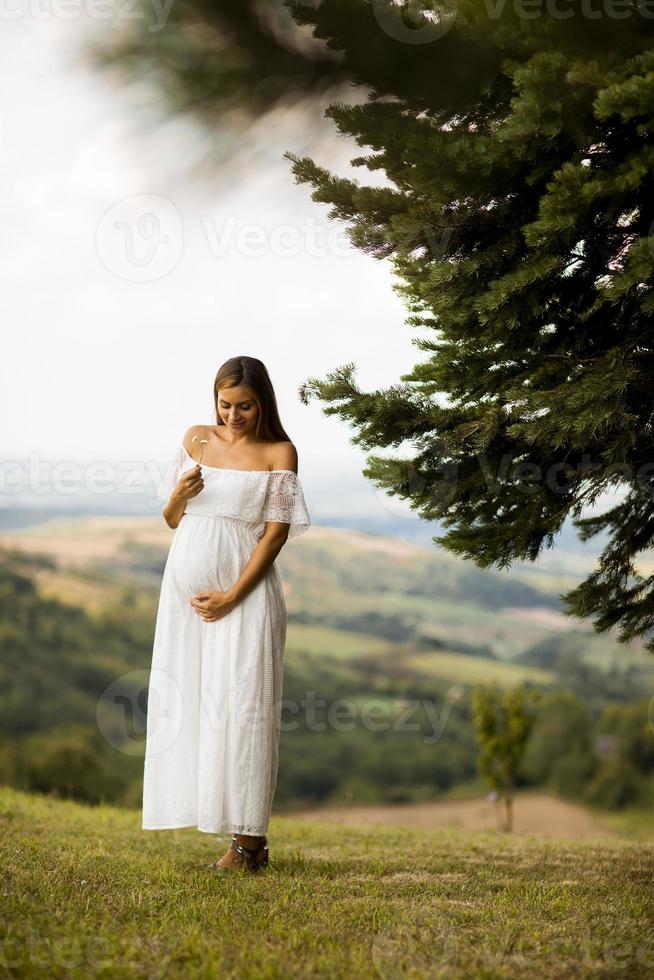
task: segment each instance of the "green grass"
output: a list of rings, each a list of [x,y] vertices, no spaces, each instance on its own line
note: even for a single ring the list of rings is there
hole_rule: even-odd
[[[500,832],[435,831],[333,826],[274,816],[268,829],[272,863],[262,875],[211,874],[203,865],[223,852],[230,836],[201,834],[195,828],[156,832],[140,830],[140,813],[107,806],[93,808],[0,787],[0,809],[3,879],[2,914],[7,926],[1,949],[1,977],[219,978],[468,978],[645,978],[654,971],[653,906],[654,845],[616,839],[577,842],[505,835]]]

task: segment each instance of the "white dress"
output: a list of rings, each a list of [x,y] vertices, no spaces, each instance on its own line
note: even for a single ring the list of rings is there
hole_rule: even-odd
[[[173,537],[162,578],[149,680],[144,768],[142,829],[153,830],[196,826],[200,832],[262,835],[267,832],[277,778],[282,699],[283,657],[286,636],[287,614],[281,579],[275,563],[233,610],[215,621],[207,622],[190,606],[191,597],[204,590],[226,591],[236,583],[269,520],[289,523],[289,539],[308,529],[311,523],[298,476],[291,470],[253,471],[202,466],[204,488],[188,504]],[[156,492],[166,501],[181,474],[197,464],[180,444]]]

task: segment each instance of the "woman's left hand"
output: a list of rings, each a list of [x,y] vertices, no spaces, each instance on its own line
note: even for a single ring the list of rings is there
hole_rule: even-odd
[[[215,591],[210,591],[197,594],[191,598],[190,603],[194,610],[207,622],[218,620],[233,610],[237,604],[229,592]]]

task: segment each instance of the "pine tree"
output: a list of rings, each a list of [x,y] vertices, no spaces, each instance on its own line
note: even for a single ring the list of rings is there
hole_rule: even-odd
[[[595,572],[563,597],[568,615],[593,618],[598,633],[616,626],[621,643],[640,636],[654,652],[654,582],[637,574],[633,560],[652,545],[654,472],[651,344],[653,237],[654,0],[421,0],[355,0],[283,0],[299,29],[310,30],[323,49],[306,48],[281,14],[281,0],[226,0],[165,5],[165,25],[159,10],[137,0],[145,17],[127,18],[96,52],[98,62],[137,79],[146,72],[165,90],[171,111],[192,113],[214,133],[235,108],[249,116],[263,112],[291,93],[298,99],[349,79],[363,92],[359,105],[335,102],[325,111],[339,131],[371,150],[352,164],[385,174],[388,187],[368,186],[332,174],[305,157],[288,154],[296,180],[313,185],[313,200],[331,204],[330,217],[348,222],[352,243],[373,257],[390,259],[412,325],[432,334],[412,341],[428,357],[386,390],[361,392],[352,362],[302,386],[304,400],[315,396],[354,427],[354,442],[369,450],[411,444],[410,458],[369,457],[363,474],[388,493],[402,497],[426,520],[440,520],[449,531],[433,541],[483,567],[536,559],[570,516],[583,541],[604,530],[609,536]],[[621,502],[600,516],[580,517],[607,489],[623,492]]]
[[[253,123],[282,104],[286,108],[319,99],[327,89],[338,90],[348,82],[337,55],[315,41],[294,22],[283,0],[196,0],[183,2],[142,0],[108,0],[107,10],[114,8],[112,29],[103,29],[85,39],[84,53],[98,71],[106,71],[112,81],[157,87],[165,97],[167,113],[198,122],[209,134],[198,170],[204,173],[212,164],[217,167],[226,163],[243,147],[246,134]],[[151,97],[146,104],[148,115],[153,109]]]
[[[393,0],[327,0],[317,5],[288,0],[294,18],[343,56],[343,64],[366,97],[358,104],[332,103],[325,112],[340,131],[371,151],[352,159],[352,165],[385,174],[387,186],[370,186],[333,174],[309,158],[287,153],[296,181],[312,184],[314,201],[331,204],[329,217],[347,222],[352,244],[376,258],[388,258],[398,278],[394,286],[409,310],[408,326],[429,329],[411,341],[428,356],[388,389],[364,392],[357,385],[352,361],[300,389],[304,402],[315,396],[356,430],[352,441],[368,450],[412,444],[410,457],[369,456],[363,474],[386,492],[404,498],[426,520],[440,520],[449,531],[433,541],[483,567],[535,559],[554,539],[569,514],[583,541],[605,529],[610,534],[595,572],[563,597],[568,615],[593,618],[598,633],[617,625],[620,643],[641,636],[654,652],[654,579],[637,574],[634,557],[651,546],[654,533],[653,314],[654,13],[641,2],[622,5],[628,16],[619,19],[598,2],[600,17],[588,17],[589,4],[570,3],[570,19],[546,13],[528,19],[517,3],[510,7],[460,0],[456,17],[441,4],[425,4],[437,13],[412,29],[434,31],[431,39],[412,37]],[[624,493],[621,502],[599,516],[580,515],[611,488]]]

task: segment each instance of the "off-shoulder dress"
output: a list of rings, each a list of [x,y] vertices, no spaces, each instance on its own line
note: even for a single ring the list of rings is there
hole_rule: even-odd
[[[208,623],[190,606],[190,598],[201,591],[230,589],[246,565],[268,521],[289,523],[289,539],[308,529],[311,524],[299,478],[293,470],[238,470],[202,465],[203,490],[189,501],[171,542],[161,584],[149,678],[143,784],[142,830],[194,827],[203,832],[264,835],[267,831],[277,779],[287,612],[281,579],[275,561],[262,579],[230,613]],[[180,475],[197,464],[181,444],[167,466],[156,495],[167,501]]]

